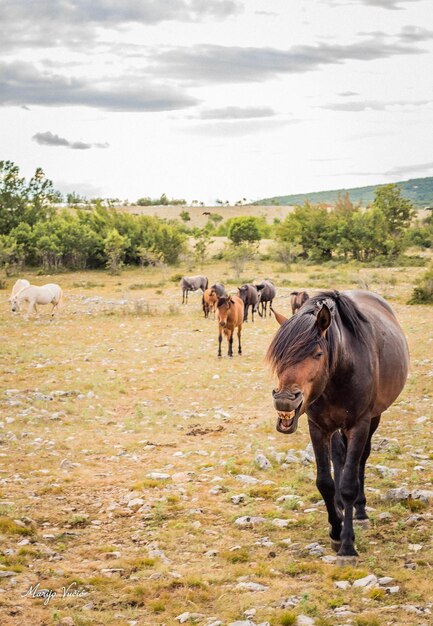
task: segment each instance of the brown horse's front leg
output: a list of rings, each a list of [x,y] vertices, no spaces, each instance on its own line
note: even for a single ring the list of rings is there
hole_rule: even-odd
[[[241,332],[242,328],[240,327],[238,327],[238,332],[237,330],[238,338],[238,353],[241,354],[242,354],[241,339]]]
[[[342,526],[342,514],[337,508],[335,502],[335,485],[331,474],[330,451],[330,441],[331,437],[330,433],[326,433],[309,420],[309,427],[311,439],[315,453],[317,470],[316,485],[325,502],[328,514],[328,520],[331,527],[330,534],[332,549],[340,549],[340,538]]]
[[[228,342],[229,346],[228,351],[228,355],[229,357],[233,357],[233,330],[231,330],[229,335],[228,338]]]
[[[222,341],[222,335],[221,328],[219,329],[218,346],[218,357],[221,357],[222,355],[221,347]]]

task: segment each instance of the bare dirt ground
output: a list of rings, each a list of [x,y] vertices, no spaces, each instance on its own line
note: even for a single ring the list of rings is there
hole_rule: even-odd
[[[305,415],[296,434],[286,437],[276,432],[271,399],[272,379],[264,363],[264,355],[276,328],[274,319],[259,319],[244,326],[242,357],[217,359],[216,322],[203,319],[200,294],[191,294],[189,304],[182,307],[179,286],[170,279],[183,269],[129,270],[114,278],[101,271],[29,278],[36,284],[55,281],[65,288],[65,302],[59,318],[53,320],[42,306],[38,320],[10,314],[3,290],[0,320],[2,368],[0,446],[0,626],[37,626],[59,624],[80,626],[119,625],[229,624],[243,619],[245,624],[340,626],[425,625],[433,623],[432,584],[433,447],[431,440],[433,395],[432,307],[406,305],[420,268],[373,269],[310,267],[283,268],[269,263],[247,267],[245,277],[273,277],[279,290],[275,308],[288,315],[290,291],[295,288],[319,289],[367,286],[388,298],[398,315],[411,347],[411,374],[402,396],[383,418],[367,470],[367,495],[372,527],[356,530],[360,558],[358,568],[337,568],[329,545],[326,513],[316,486]],[[203,268],[211,281],[230,279],[228,267],[221,263]],[[383,499],[392,488],[404,488],[400,499]],[[270,461],[268,469],[260,469],[260,453]]]

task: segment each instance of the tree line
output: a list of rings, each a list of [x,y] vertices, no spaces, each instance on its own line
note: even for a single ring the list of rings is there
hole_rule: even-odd
[[[58,200],[58,195],[40,167],[28,182],[20,175],[18,166],[10,161],[0,161],[0,265],[6,268],[7,273],[24,265],[41,266],[48,271],[57,270],[62,267],[76,269],[108,267],[113,272],[118,271],[122,264],[155,264],[159,262],[170,264],[176,263],[185,245],[186,237],[177,221],[166,222],[155,217],[133,215],[105,207],[99,201],[90,209],[56,209],[54,205]]]

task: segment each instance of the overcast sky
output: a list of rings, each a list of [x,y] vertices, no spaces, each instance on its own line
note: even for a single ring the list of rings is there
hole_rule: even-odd
[[[163,192],[172,197],[203,201],[253,199],[292,193],[365,185],[433,175],[433,1],[427,0],[109,0],[0,0],[0,100],[1,158],[14,161],[27,178],[40,165],[59,191],[133,200],[143,196],[159,197]]]

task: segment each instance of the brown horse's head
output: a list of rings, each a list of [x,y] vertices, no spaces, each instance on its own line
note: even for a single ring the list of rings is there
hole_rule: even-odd
[[[219,325],[222,327],[225,327],[227,323],[227,319],[230,311],[231,306],[234,305],[234,302],[230,296],[224,296],[219,298],[217,305]]]
[[[329,355],[325,336],[333,318],[334,304],[331,300],[326,299],[317,303],[313,309],[307,313],[293,317],[289,321],[277,314],[277,319],[282,325],[272,342],[267,354],[267,359],[278,376],[278,388],[272,392],[274,406],[278,414],[277,431],[287,434],[295,432],[297,428],[299,417],[313,401],[319,397],[324,390],[328,379],[329,369]]]

